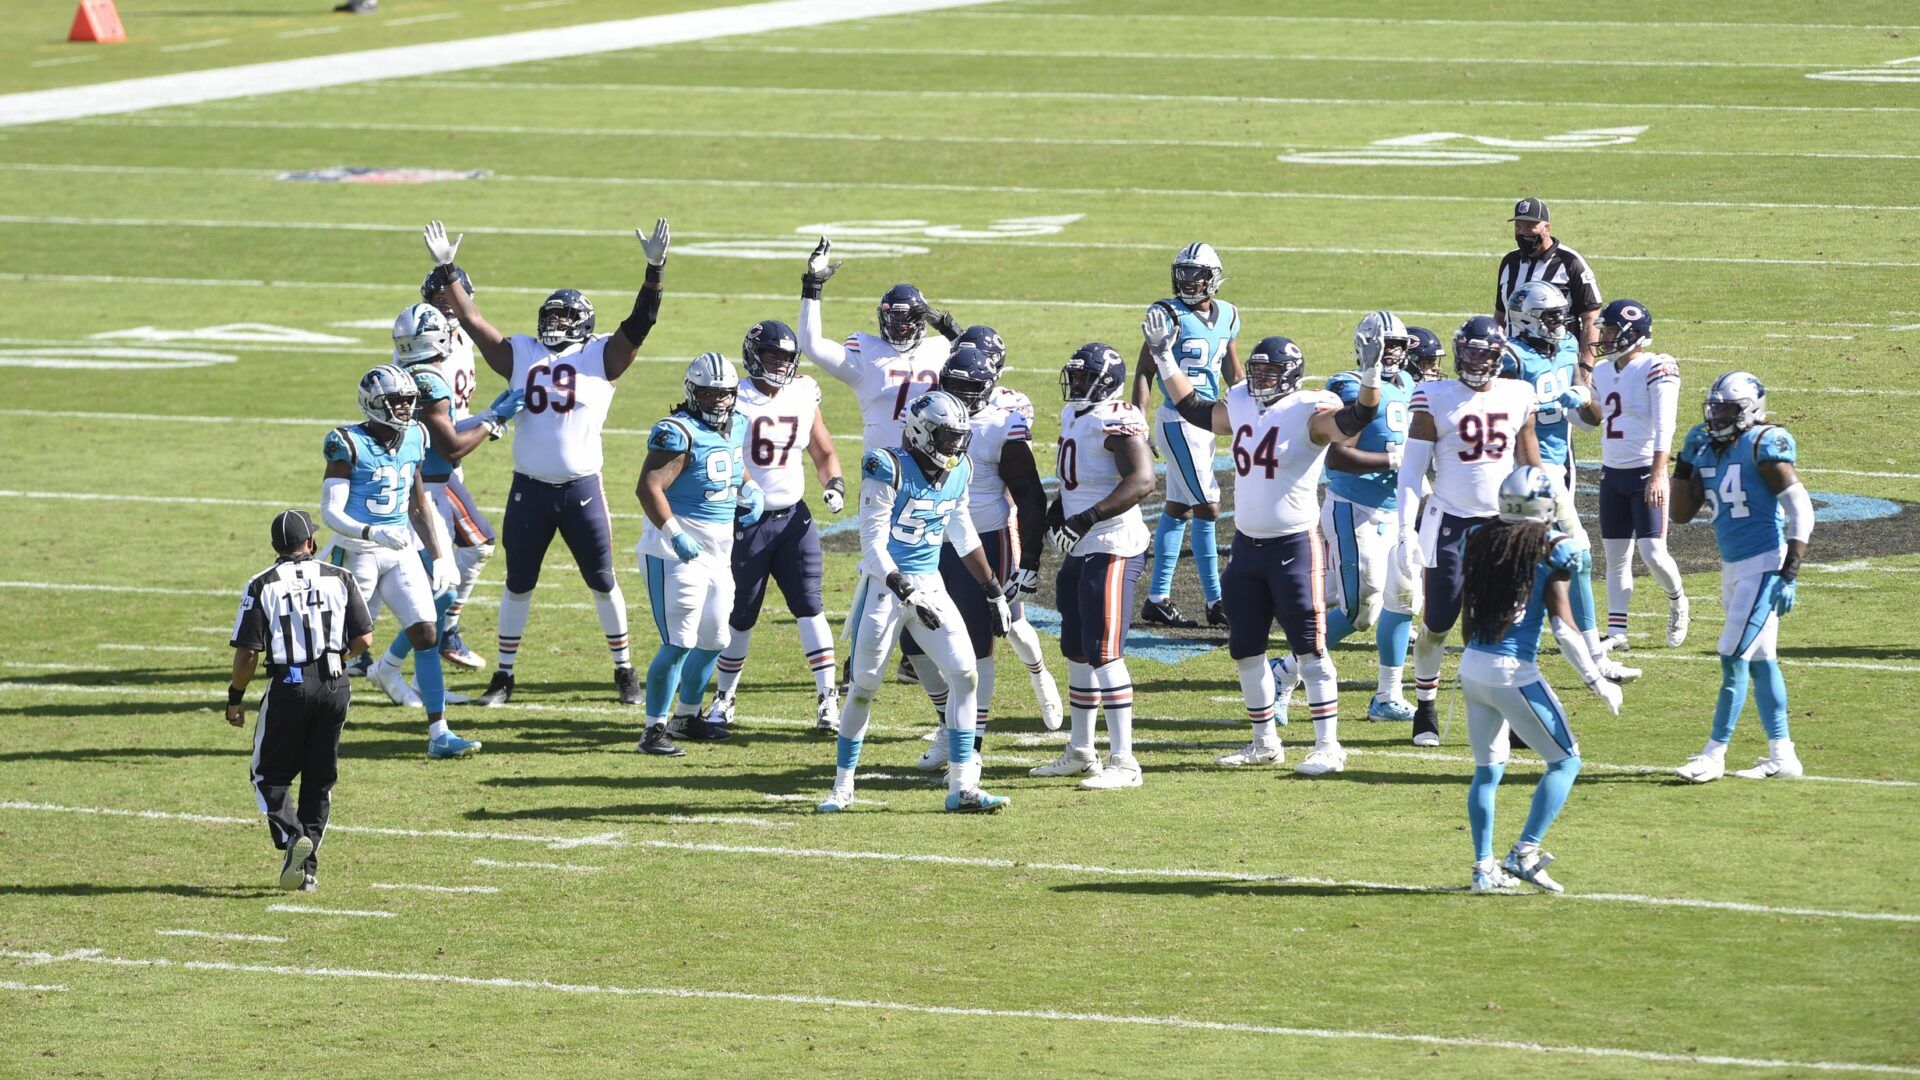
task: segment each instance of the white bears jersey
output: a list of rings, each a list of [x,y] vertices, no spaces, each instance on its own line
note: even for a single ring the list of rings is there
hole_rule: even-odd
[[[1235,529],[1257,539],[1273,539],[1317,528],[1319,517],[1318,488],[1323,473],[1327,446],[1313,443],[1309,429],[1310,419],[1323,409],[1341,407],[1340,396],[1325,390],[1299,389],[1263,409],[1242,382],[1229,389],[1223,399],[1234,430],[1230,442],[1235,471]]]
[[[1615,468],[1639,468],[1651,465],[1654,453],[1669,450],[1675,433],[1680,374],[1675,359],[1664,354],[1642,352],[1621,365],[1605,360],[1596,365],[1593,375],[1593,401],[1602,418],[1601,425],[1602,465]]]
[[[1144,413],[1129,402],[1108,399],[1080,412],[1070,408],[1063,412],[1057,454],[1057,472],[1064,515],[1070,516],[1092,508],[1119,485],[1121,477],[1112,453],[1105,446],[1106,439],[1115,435],[1146,437],[1149,429]],[[1073,555],[1105,553],[1130,556],[1144,552],[1150,537],[1137,504],[1118,516],[1096,524],[1075,546]]]
[[[744,378],[739,385],[735,423],[746,427],[747,476],[764,492],[767,511],[780,510],[793,506],[804,498],[812,432],[821,401],[821,387],[812,377],[798,373],[786,387],[777,387],[772,395],[763,394],[753,377]]]
[[[948,351],[948,341],[934,332],[903,356],[881,337],[861,332],[849,336],[843,344],[848,362],[839,373],[856,394],[863,421],[863,450],[886,449],[902,445],[902,424],[908,404],[937,385]]]
[[[513,450],[515,471],[546,483],[558,484],[600,473],[603,465],[602,432],[615,385],[606,378],[604,360],[605,336],[554,352],[529,335],[513,335],[508,339],[513,349],[513,372],[511,385],[526,390],[525,408],[514,421]]]
[[[973,475],[969,488],[969,503],[973,525],[983,535],[1006,527],[1010,518],[1010,501],[1000,473],[1000,462],[1007,442],[1031,442],[1033,406],[1026,396],[1015,391],[994,394],[993,401],[971,417],[972,436],[967,453],[973,464]]]
[[[1430,503],[1448,514],[1460,517],[1484,517],[1498,514],[1498,486],[1513,469],[1512,450],[1519,434],[1534,419],[1536,392],[1532,385],[1520,380],[1495,378],[1479,393],[1455,379],[1422,382],[1415,390],[1409,407],[1414,414],[1430,413],[1437,435],[1433,457],[1434,480]]]

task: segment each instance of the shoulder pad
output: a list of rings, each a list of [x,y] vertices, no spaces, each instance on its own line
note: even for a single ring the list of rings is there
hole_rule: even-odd
[[[891,452],[886,450],[877,449],[868,451],[861,458],[861,472],[863,477],[873,479],[891,486],[898,486],[898,461]]]
[[[1758,433],[1755,442],[1755,451],[1756,461],[1760,463],[1779,462],[1792,464],[1796,457],[1796,444],[1790,433],[1784,427],[1768,426]]]
[[[690,429],[685,422],[672,418],[666,418],[656,423],[650,432],[647,445],[650,450],[658,450],[673,453],[689,453],[693,446],[693,437]]]
[[[412,372],[420,396],[428,401],[446,400],[452,397],[451,388],[443,374],[427,365],[415,368]]]
[[[1111,435],[1145,435],[1148,429],[1144,415],[1137,407],[1128,402],[1110,402],[1103,403],[1098,412],[1104,433]]]
[[[1427,396],[1428,392],[1425,384],[1415,386],[1409,399],[1409,410],[1414,411],[1431,411]]]
[[[1651,383],[1668,379],[1680,382],[1681,375],[1674,358],[1665,354],[1649,354],[1648,361],[1647,381]]]
[[[1570,572],[1576,570],[1586,549],[1575,537],[1555,532],[1553,542],[1546,556],[1547,565],[1554,571]]]
[[[1024,413],[1005,409],[1005,417],[1001,423],[1004,433],[1004,439],[1012,441],[1032,439],[1031,411]]]
[[[351,465],[357,461],[357,451],[348,433],[348,428],[342,427],[329,431],[323,442],[323,454],[326,460],[343,462]]]
[[[857,353],[861,351],[860,335],[856,333],[847,337],[843,343],[843,349],[849,352]]]

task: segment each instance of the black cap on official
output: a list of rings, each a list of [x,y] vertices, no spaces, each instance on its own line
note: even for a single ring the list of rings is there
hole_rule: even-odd
[[[299,553],[314,536],[314,529],[311,517],[302,509],[289,509],[276,516],[271,524],[271,541],[276,552],[283,556],[290,556]]]
[[[1517,201],[1510,221],[1528,221],[1551,222],[1547,203],[1535,197],[1526,197]]]

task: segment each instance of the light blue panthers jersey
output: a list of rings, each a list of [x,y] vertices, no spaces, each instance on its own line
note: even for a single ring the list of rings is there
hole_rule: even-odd
[[[1409,403],[1416,383],[1412,375],[1398,370],[1391,379],[1383,380],[1380,387],[1381,399],[1375,417],[1359,435],[1354,445],[1357,450],[1385,453],[1390,446],[1404,444],[1410,420]],[[1390,510],[1397,506],[1397,470],[1385,470],[1363,473],[1345,472],[1327,468],[1328,490],[1358,505]],[[1326,388],[1339,396],[1344,403],[1351,404],[1357,401],[1361,390],[1358,372],[1346,371],[1328,378]]]
[[[437,367],[431,364],[421,364],[407,369],[415,381],[418,392],[417,413],[423,416],[429,405],[439,401],[452,401],[454,397],[451,385]],[[422,468],[423,474],[437,478],[449,476],[454,468],[453,464],[432,447],[428,437],[425,459]]]
[[[414,482],[424,460],[427,442],[423,427],[417,423],[405,427],[396,446],[389,447],[368,431],[365,422],[330,430],[323,443],[323,454],[328,462],[344,462],[350,466],[348,499],[346,509],[349,516],[369,525],[406,525]]]
[[[1761,424],[1742,433],[1728,444],[1717,444],[1711,438],[1705,424],[1697,424],[1687,434],[1679,459],[1688,463],[1700,476],[1722,560],[1729,564],[1779,549],[1785,545],[1785,513],[1761,474],[1760,465],[1772,462],[1794,463],[1796,456],[1795,440],[1785,428]]]
[[[861,460],[862,475],[893,487],[896,493],[890,519],[888,554],[902,574],[933,574],[939,571],[940,552],[950,520],[967,498],[974,465],[967,457],[936,482],[929,480],[911,454],[903,448],[868,451]]]
[[[1536,566],[1533,585],[1519,619],[1508,627],[1499,641],[1486,642],[1470,636],[1466,646],[1471,650],[1514,658],[1523,662],[1534,662],[1546,616],[1545,594],[1548,581],[1556,575],[1571,575],[1578,572],[1584,548],[1569,535],[1553,530],[1548,535],[1549,549]]]
[[[1218,401],[1226,388],[1222,368],[1228,347],[1240,334],[1240,322],[1237,310],[1233,305],[1217,298],[1212,301],[1213,309],[1211,320],[1175,297],[1158,301],[1176,315],[1176,336],[1175,353],[1195,391],[1206,401]],[[1173,403],[1167,396],[1164,383],[1160,383],[1161,396],[1166,407],[1171,410]]]
[[[1543,465],[1565,464],[1571,456],[1570,424],[1567,412],[1555,400],[1573,386],[1578,363],[1578,346],[1572,334],[1563,337],[1552,357],[1543,354],[1532,345],[1518,338],[1511,339],[1503,358],[1501,375],[1526,381],[1535,388],[1538,405],[1535,420],[1535,429]]]
[[[736,421],[724,435],[693,416],[679,412],[656,423],[649,434],[648,450],[690,455],[691,459],[668,487],[665,495],[675,516],[708,523],[729,523],[735,515],[739,491],[744,479],[746,424]]]

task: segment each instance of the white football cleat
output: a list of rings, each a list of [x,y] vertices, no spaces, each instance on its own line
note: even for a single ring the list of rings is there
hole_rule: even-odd
[[[1596,668],[1602,677],[1617,683],[1623,683],[1633,681],[1642,675],[1641,669],[1624,666],[1608,656],[1603,656],[1596,659]]]
[[[394,704],[406,707],[422,707],[422,700],[409,684],[398,665],[390,664],[384,654],[369,669],[367,678],[380,687]]]
[[[1255,741],[1238,750],[1216,757],[1215,761],[1217,765],[1233,767],[1282,764],[1285,760],[1285,754],[1282,742],[1277,738],[1270,742]]]
[[[834,689],[830,688],[817,696],[815,732],[838,735],[840,725],[838,692]]]
[[[1680,778],[1696,783],[1707,783],[1722,778],[1726,771],[1724,758],[1702,753],[1692,757],[1675,771]]]
[[[1474,863],[1472,871],[1470,889],[1472,893],[1481,894],[1505,890],[1518,884],[1518,879],[1507,873],[1493,858]]]
[[[1734,775],[1746,779],[1758,779],[1775,778],[1798,779],[1804,777],[1804,770],[1802,764],[1793,751],[1788,750],[1782,755],[1773,755],[1760,759],[1753,767],[1735,771]]]
[[[717,693],[707,711],[706,718],[710,723],[725,725],[733,723],[736,704],[736,699],[732,693]]]
[[[1092,747],[1082,748],[1066,747],[1055,761],[1029,769],[1029,775],[1035,777],[1062,777],[1101,772],[1101,763],[1096,751]]]
[[[818,804],[815,809],[817,813],[838,813],[847,809],[854,801],[853,791],[849,789],[845,790],[836,787],[831,790],[827,798]]]
[[[1441,745],[1440,734],[1436,731],[1419,731],[1412,736],[1412,745],[1419,747],[1437,747]]]
[[[1042,725],[1049,731],[1059,731],[1065,722],[1062,703],[1058,689],[1050,674],[1044,671],[1030,673],[1030,678],[1040,705]]]
[[[1523,853],[1516,847],[1506,858],[1503,867],[1505,871],[1545,892],[1564,893],[1564,887],[1547,874],[1546,868],[1555,859],[1551,854],[1539,849]]]
[[[934,737],[928,748],[919,758],[916,763],[916,768],[924,772],[937,772],[947,767],[949,760],[949,753],[946,739],[943,737]],[[944,734],[943,732],[936,732],[936,736]]]
[[[1604,652],[1623,651],[1631,651],[1631,646],[1626,633],[1618,633],[1605,636],[1601,640],[1601,647]]]
[[[1688,598],[1683,594],[1670,600],[1669,621],[1666,636],[1667,647],[1672,648],[1680,647],[1686,639],[1690,625],[1690,606]]]
[[[1324,746],[1316,745],[1302,762],[1296,767],[1295,772],[1300,775],[1314,777],[1343,771],[1346,763],[1347,752],[1338,743]]]
[[[1100,790],[1142,787],[1142,772],[1137,759],[1131,756],[1110,755],[1099,771],[1081,781],[1078,787],[1088,790]]]
[[[1302,683],[1302,677],[1295,662],[1290,655],[1269,660],[1269,664],[1275,684],[1276,698],[1275,705],[1276,719],[1283,719],[1290,704],[1293,693]]]

